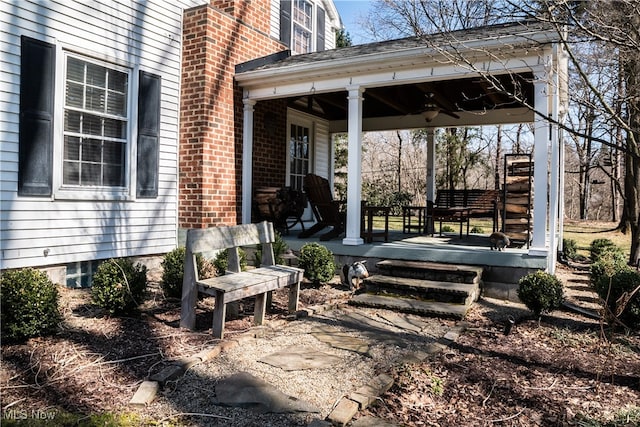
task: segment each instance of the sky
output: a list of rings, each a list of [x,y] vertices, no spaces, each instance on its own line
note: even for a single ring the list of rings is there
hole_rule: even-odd
[[[350,36],[354,45],[366,43],[372,41],[362,29],[358,23],[358,21],[367,14],[372,2],[369,0],[334,0],[334,3],[341,17],[345,29]]]

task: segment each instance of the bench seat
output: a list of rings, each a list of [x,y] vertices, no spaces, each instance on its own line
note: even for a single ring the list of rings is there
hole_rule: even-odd
[[[299,292],[304,270],[295,267],[275,264],[273,249],[275,234],[272,223],[264,221],[257,224],[245,224],[241,225],[188,230],[187,235],[180,326],[191,329],[195,328],[196,306],[198,293],[204,293],[215,297],[212,328],[214,337],[223,339],[227,304],[246,298],[255,296],[254,321],[255,326],[263,324],[270,292],[281,288],[289,287],[288,311],[295,312],[298,308]],[[206,279],[198,279],[196,254],[207,251],[224,250],[228,250],[228,268],[226,274]],[[260,267],[240,272],[239,248],[253,245],[262,245],[262,258]]]

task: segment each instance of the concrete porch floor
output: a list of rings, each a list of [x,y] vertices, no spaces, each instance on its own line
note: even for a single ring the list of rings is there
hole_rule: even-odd
[[[319,236],[328,229],[308,238],[302,239],[297,237],[300,230],[291,230],[289,234],[282,236],[289,248],[298,253],[302,246],[309,242],[316,242],[328,248],[334,255],[339,266],[359,260],[367,260],[367,267],[371,273],[378,273],[375,264],[379,261],[387,259],[432,262],[459,265],[478,265],[484,267],[483,281],[485,286],[485,294],[498,298],[514,300],[515,285],[522,276],[534,271],[546,269],[546,258],[528,255],[528,248],[507,248],[501,252],[490,249],[488,234],[470,234],[461,239],[458,233],[443,233],[442,237],[437,234],[433,235],[405,234],[399,231],[389,231],[389,243],[381,240],[357,246],[342,245],[343,236],[329,241],[320,241]]]

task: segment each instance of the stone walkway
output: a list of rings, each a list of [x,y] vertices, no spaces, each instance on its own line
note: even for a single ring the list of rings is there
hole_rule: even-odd
[[[315,427],[350,424],[359,427],[391,425],[379,420],[363,417],[353,420],[357,413],[375,402],[393,385],[392,368],[400,364],[422,361],[431,354],[439,352],[456,339],[462,328],[451,321],[383,310],[338,305],[311,308],[299,313],[296,320],[267,322],[265,327],[254,328],[239,336],[230,336],[213,348],[178,363],[174,367],[152,377],[139,390],[131,404],[149,404],[167,381],[174,380],[189,369],[176,393],[188,393],[190,387],[212,390],[206,401],[219,406],[241,408],[264,414],[301,414],[307,425]],[[184,412],[199,412],[197,407],[187,407]],[[142,393],[143,389],[155,388],[155,393]],[[211,378],[215,378],[213,389],[209,383]]]

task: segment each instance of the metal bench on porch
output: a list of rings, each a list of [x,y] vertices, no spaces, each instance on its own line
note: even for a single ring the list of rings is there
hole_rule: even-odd
[[[460,225],[460,235],[461,239],[463,235],[463,224],[466,223],[466,234],[469,235],[469,220],[472,218],[490,218],[492,221],[492,231],[496,231],[498,222],[498,212],[499,190],[467,189],[460,190],[452,189],[438,190],[435,203],[431,214],[434,222],[439,222],[440,228],[440,234],[442,234],[442,222],[458,222]]]
[[[289,297],[288,308],[289,312],[297,312],[300,283],[303,277],[303,270],[290,266],[276,265],[273,250],[275,235],[272,223],[265,221],[257,224],[248,224],[201,229],[190,229],[187,233],[180,326],[191,329],[195,328],[197,296],[199,292],[209,295],[215,296],[215,305],[213,313],[213,335],[217,338],[223,338],[226,307],[228,303],[255,295],[254,324],[259,325],[263,323],[269,293],[274,290],[289,286]],[[202,280],[198,278],[197,265],[195,257],[198,253],[228,249],[228,270],[225,275]],[[254,246],[262,244],[262,267],[241,272],[239,252],[240,247]]]

